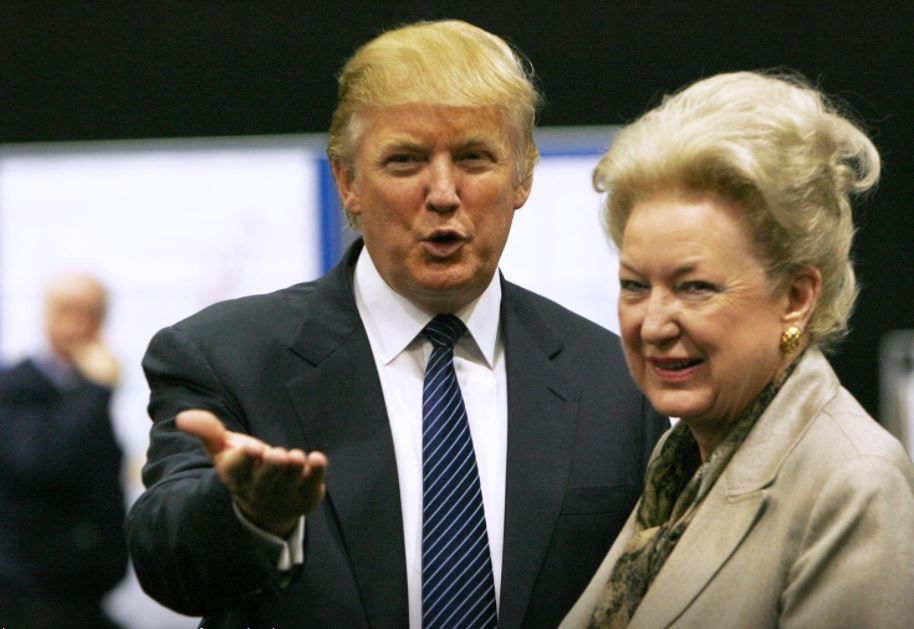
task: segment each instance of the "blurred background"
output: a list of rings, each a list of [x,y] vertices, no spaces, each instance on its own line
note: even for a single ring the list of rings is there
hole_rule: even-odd
[[[599,229],[598,196],[589,188],[589,173],[617,125],[627,123],[669,91],[721,71],[769,68],[799,70],[825,91],[844,100],[874,139],[884,158],[884,178],[875,193],[857,205],[855,257],[862,288],[850,335],[832,361],[845,385],[877,417],[913,446],[907,424],[914,408],[914,186],[914,2],[760,2],[584,1],[547,4],[524,2],[337,2],[208,0],[58,1],[3,0],[0,4],[0,358],[5,364],[31,351],[40,336],[40,297],[45,279],[62,270],[76,268],[97,273],[113,291],[107,336],[123,364],[123,384],[115,400],[116,431],[128,456],[124,477],[129,501],[136,498],[148,424],[140,358],[153,331],[222,298],[269,290],[315,277],[335,262],[345,241],[322,151],[336,96],[335,74],[357,46],[389,27],[419,19],[462,18],[507,38],[531,59],[547,100],[540,119],[543,160],[536,173],[533,197],[518,217],[502,267],[508,278],[551,296],[614,330],[615,259]],[[159,609],[129,578],[108,602],[113,614],[130,628],[192,627],[196,621]]]

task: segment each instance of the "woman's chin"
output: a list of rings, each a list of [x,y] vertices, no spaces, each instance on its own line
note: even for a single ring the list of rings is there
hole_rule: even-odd
[[[696,419],[702,417],[708,410],[708,405],[705,400],[695,399],[695,397],[683,392],[677,392],[674,394],[667,392],[661,395],[652,396],[648,395],[648,398],[657,412],[665,416],[678,418],[684,420],[688,423],[690,419]]]

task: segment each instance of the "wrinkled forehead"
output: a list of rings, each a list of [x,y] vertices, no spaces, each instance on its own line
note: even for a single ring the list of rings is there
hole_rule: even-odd
[[[514,157],[521,132],[502,108],[494,106],[456,106],[437,103],[419,102],[382,107],[361,108],[350,119],[349,134],[350,146],[354,155],[368,149],[377,149],[384,145],[409,145],[424,146],[442,141],[452,147],[478,145],[488,146],[505,152],[504,158]]]

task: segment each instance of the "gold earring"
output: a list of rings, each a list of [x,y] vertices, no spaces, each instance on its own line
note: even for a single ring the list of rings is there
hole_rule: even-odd
[[[801,330],[798,326],[791,325],[783,331],[780,342],[780,349],[786,354],[793,353],[799,347],[801,336]]]

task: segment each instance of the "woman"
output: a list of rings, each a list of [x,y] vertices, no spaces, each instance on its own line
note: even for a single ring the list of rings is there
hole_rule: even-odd
[[[796,79],[736,72],[702,80],[667,100],[620,133],[595,170],[595,188],[608,192],[605,221],[620,252],[619,324],[630,371],[658,411],[682,419],[658,444],[647,472],[645,493],[592,581],[562,625],[569,627],[910,627],[914,621],[914,468],[900,444],[877,424],[840,384],[823,354],[843,335],[857,290],[849,255],[853,231],[849,195],[875,185],[880,161],[872,142],[816,91]]]

